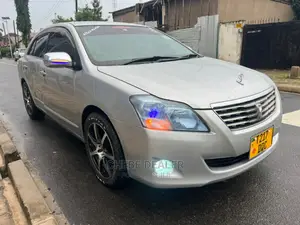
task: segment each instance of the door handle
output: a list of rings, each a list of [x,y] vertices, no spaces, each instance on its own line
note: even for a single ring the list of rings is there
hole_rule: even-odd
[[[40,73],[41,75],[45,77],[46,76],[46,72],[41,70]]]
[[[23,66],[23,71],[27,70],[28,68],[28,66],[24,65]]]

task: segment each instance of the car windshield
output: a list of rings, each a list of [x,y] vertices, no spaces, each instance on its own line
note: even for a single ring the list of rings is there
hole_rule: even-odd
[[[20,49],[18,50],[20,53],[24,53],[26,49]]]
[[[125,64],[133,60],[155,57],[157,58],[168,57],[179,57],[194,54],[191,50],[178,42],[160,32],[150,28],[139,26],[129,26],[105,25],[103,26],[77,26],[76,29],[83,43],[91,61],[96,65],[100,66],[121,65]],[[141,63],[150,63],[146,60]]]

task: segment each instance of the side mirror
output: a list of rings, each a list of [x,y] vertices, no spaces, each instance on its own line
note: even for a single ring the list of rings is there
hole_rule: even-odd
[[[68,54],[64,52],[51,52],[45,54],[43,59],[44,65],[48,67],[57,68],[72,67],[72,60],[69,54]]]

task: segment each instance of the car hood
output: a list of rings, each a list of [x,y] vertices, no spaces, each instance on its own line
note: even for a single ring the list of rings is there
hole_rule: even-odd
[[[20,56],[22,57],[26,54],[23,52],[19,53]]]
[[[273,82],[265,75],[256,71],[232,63],[205,57],[200,58],[157,63],[128,65],[122,66],[105,66],[98,67],[98,71],[102,72],[113,77],[130,84],[151,94],[161,98],[183,102],[194,108],[210,108],[212,103],[216,103],[233,100],[253,95],[263,91],[273,86]],[[237,82],[239,74],[243,74],[242,84]]]

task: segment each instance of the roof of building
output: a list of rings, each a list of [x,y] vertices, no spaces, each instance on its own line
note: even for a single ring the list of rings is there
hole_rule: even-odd
[[[158,2],[158,0],[153,0],[146,2],[142,3],[138,3],[135,5],[128,7],[118,10],[112,12],[113,15],[115,16],[124,14],[130,12],[134,11],[137,4],[143,5],[143,7],[147,7],[146,6],[154,4]]]

